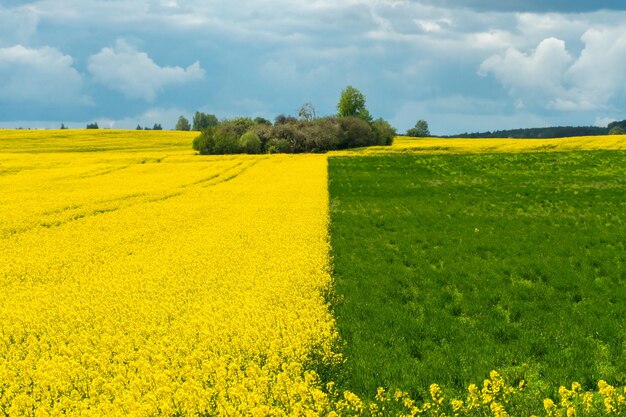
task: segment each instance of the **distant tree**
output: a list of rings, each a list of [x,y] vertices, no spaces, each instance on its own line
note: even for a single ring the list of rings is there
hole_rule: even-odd
[[[351,148],[369,146],[377,144],[375,133],[368,122],[358,117],[343,117],[338,119],[341,131],[341,143],[340,148]]]
[[[182,131],[190,131],[191,129],[191,125],[188,119],[181,115],[178,120],[175,127],[175,130]]]
[[[429,129],[428,122],[424,120],[418,120],[415,126],[407,131],[406,135],[412,137],[429,137],[430,133]]]
[[[316,112],[314,107],[312,103],[310,102],[306,102],[308,103],[303,104],[299,110],[298,115],[300,119],[307,121],[311,121],[315,119],[316,117]]]
[[[366,107],[366,100],[364,95],[357,89],[351,86],[348,86],[342,91],[339,102],[337,105],[337,116],[342,117],[355,117],[363,120],[369,123],[372,121],[372,117]]]
[[[297,122],[297,120],[295,117],[282,114],[279,114],[275,119],[274,125],[279,125]]]
[[[381,118],[379,118],[372,123],[372,128],[377,138],[378,144],[385,146],[392,145],[394,139],[397,133],[395,128],[391,126],[391,124],[385,120]]]
[[[155,123],[152,129],[153,130],[163,130],[161,124],[159,124]]]
[[[261,153],[262,147],[261,141],[259,137],[253,131],[248,131],[241,136],[240,141],[240,148],[242,152],[249,154],[257,154]]]
[[[192,119],[192,126],[191,130],[194,131],[203,131],[210,127],[205,125],[204,113],[197,111],[196,111]]]
[[[99,127],[97,123],[98,122],[94,122],[94,123],[87,124],[86,129],[99,129]]]
[[[193,149],[197,150],[201,155],[214,154],[230,154],[241,153],[240,143],[238,139],[227,132],[220,131],[220,129],[215,127],[210,126],[202,131],[200,135],[193,140]]]
[[[237,118],[223,120],[217,127],[220,132],[225,133],[234,137],[238,139],[245,133],[255,126],[255,122],[251,118],[245,117],[235,117]]]
[[[258,125],[265,125],[270,126],[272,125],[271,121],[262,117],[256,117],[254,120],[254,122]]]
[[[64,123],[62,123],[60,129],[63,130],[67,129],[69,128],[65,126]]]
[[[266,152],[270,154],[279,153],[292,153],[292,147],[290,142],[284,139],[276,138],[271,138],[267,143],[266,148]]]
[[[625,133],[624,129],[619,125],[616,125],[612,127],[609,132],[610,135],[624,135]]]
[[[626,131],[626,120],[622,120],[620,121],[614,121],[608,124],[606,131],[609,132],[614,128],[616,127],[620,127],[622,130]]]
[[[194,131],[202,131],[210,127],[217,126],[218,120],[216,116],[211,114],[207,114],[200,112],[196,112],[193,118],[193,122],[192,129]]]
[[[272,124],[266,125],[268,124],[257,124],[248,131],[252,132],[258,136],[261,142],[262,149],[265,149],[265,146],[268,140],[272,138],[273,128]]]
[[[136,130],[143,130],[141,126],[138,124],[136,128]]]

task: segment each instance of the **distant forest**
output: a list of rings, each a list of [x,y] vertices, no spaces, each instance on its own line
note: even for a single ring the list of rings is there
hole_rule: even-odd
[[[611,133],[623,132],[626,131],[626,120],[624,120],[610,123],[607,127],[583,126],[575,127],[570,126],[560,127],[532,128],[492,131],[471,133],[465,133],[449,136],[440,136],[446,138],[538,138],[557,138],[577,136],[592,136],[607,135]]]

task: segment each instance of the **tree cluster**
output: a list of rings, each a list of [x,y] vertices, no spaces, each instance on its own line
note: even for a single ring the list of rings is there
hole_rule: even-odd
[[[416,124],[413,128],[407,130],[406,136],[415,137],[427,137],[431,136],[428,123],[424,120],[418,120]]]
[[[218,123],[218,120],[216,116],[212,114],[206,114],[202,112],[197,111],[194,116],[192,125],[191,130],[196,131],[202,131],[211,127],[215,127]]]
[[[621,135],[625,134],[626,130],[626,120],[621,120],[623,121],[617,121],[609,123],[607,127],[608,133],[608,134],[613,135]]]
[[[225,154],[246,153],[250,154],[267,153],[300,153],[309,152],[314,153],[376,145],[391,145],[396,134],[395,129],[384,119],[373,120],[365,105],[365,97],[356,89],[349,86],[343,91],[337,107],[337,115],[318,118],[315,109],[311,103],[304,104],[298,113],[298,118],[286,115],[279,115],[272,124],[269,120],[259,117],[255,119],[241,117],[219,121],[214,116],[196,112],[192,130],[200,126],[201,134],[193,140],[193,148],[201,154]],[[184,123],[182,115],[180,121],[181,127]]]
[[[161,124],[159,124],[155,123],[152,128],[151,128],[147,126],[143,128],[138,124],[136,128],[136,130],[163,130]]]
[[[181,115],[178,120],[175,126],[175,130],[180,131],[190,131],[191,129],[191,125],[188,119]]]
[[[354,117],[327,117],[310,120],[300,120],[293,118],[288,118],[284,121],[280,115],[273,125],[257,123],[253,119],[241,118],[226,120],[213,127],[204,130],[193,142],[193,148],[201,154],[223,154],[246,153],[250,154],[267,153],[302,153],[307,152],[316,153],[342,149],[352,148],[376,145],[390,145],[396,133],[389,123],[381,119],[376,120],[371,125],[361,119]]]
[[[99,129],[99,127],[97,123],[98,122],[93,122],[95,123],[90,123],[86,125],[86,129]]]

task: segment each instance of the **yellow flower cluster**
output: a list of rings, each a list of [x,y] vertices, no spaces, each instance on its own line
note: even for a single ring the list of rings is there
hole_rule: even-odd
[[[618,389],[601,380],[596,391],[584,391],[579,383],[575,382],[571,385],[571,389],[562,386],[558,389],[560,401],[556,402],[549,398],[543,399],[543,410],[534,410],[532,404],[528,404],[536,393],[529,392],[523,379],[515,386],[507,385],[502,377],[495,371],[491,371],[489,378],[484,380],[482,390],[472,383],[469,387],[466,399],[446,399],[437,383],[430,386],[430,400],[418,404],[405,392],[397,390],[391,396],[384,388],[379,388],[374,402],[367,407],[361,405],[359,409],[369,411],[358,415],[368,415],[373,417],[390,416],[420,416],[437,417],[482,416],[505,417],[516,415],[535,415],[532,413],[548,417],[563,417],[622,416],[626,415],[626,387]],[[355,408],[339,402],[339,410],[353,411]]]
[[[550,399],[544,399],[544,408],[547,416],[554,417],[590,416],[597,415],[608,415],[621,416],[626,415],[626,387],[618,389],[608,384],[601,379],[598,383],[598,391],[596,392],[583,390],[580,384],[576,382],[571,385],[571,390],[561,385],[559,392],[560,401],[557,403]]]
[[[19,153],[20,138],[5,139],[10,132],[0,131],[0,404],[0,416],[87,416],[302,415],[330,410],[329,398],[313,369],[314,362],[325,362],[330,366],[339,359],[332,349],[337,337],[334,322],[322,295],[330,284],[329,267],[327,169],[324,155],[199,157],[192,154],[188,139],[184,149],[171,144],[171,137],[160,144],[153,136],[143,152],[120,150],[106,132],[95,134],[92,145],[102,151],[85,153],[78,133],[44,143],[49,152],[27,142]],[[142,139],[129,132],[126,142]]]
[[[465,416],[483,416],[488,415],[496,417],[508,417],[507,407],[510,403],[512,397],[519,394],[522,390],[524,385],[523,380],[516,388],[506,385],[504,380],[496,371],[492,371],[489,378],[484,380],[482,390],[472,383],[468,388],[468,394],[466,399],[446,399],[439,384],[432,384],[429,388],[430,400],[418,405],[406,392],[395,390],[394,395],[389,395],[383,388],[379,388],[374,403],[370,405],[371,416],[385,416],[389,415],[410,416],[448,417]]]

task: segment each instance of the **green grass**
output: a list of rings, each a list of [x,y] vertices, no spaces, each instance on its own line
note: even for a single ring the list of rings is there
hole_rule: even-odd
[[[469,383],[480,383],[490,370],[496,369],[512,381],[524,378],[548,395],[560,385],[577,381],[592,389],[600,378],[621,385],[626,384],[626,151],[598,151],[594,152],[464,155],[400,155],[330,158],[331,229],[335,283],[334,306],[347,360],[338,377],[341,386],[371,398],[378,386],[403,388],[422,398],[430,383],[440,383],[452,393],[462,393]]]

